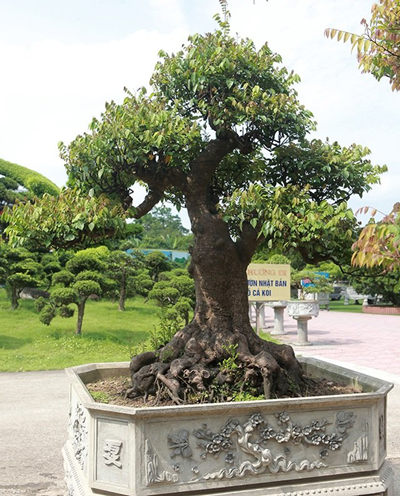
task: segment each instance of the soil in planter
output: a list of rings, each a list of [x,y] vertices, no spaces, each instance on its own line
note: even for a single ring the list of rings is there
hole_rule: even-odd
[[[142,397],[136,398],[130,398],[126,397],[126,393],[131,386],[131,381],[128,376],[110,378],[87,384],[86,387],[96,402],[105,403],[122,406],[129,406],[138,408],[142,407],[163,406],[175,405],[175,403],[165,392],[161,391],[158,397],[149,395],[146,400]],[[286,397],[304,397],[334,395],[359,393],[362,391],[351,386],[342,385],[322,378],[313,378],[306,375],[304,385],[301,390],[292,390]],[[185,403],[190,404],[207,403],[211,402],[215,403],[225,401],[240,401],[265,399],[262,397],[255,397],[243,392],[241,395],[234,391],[230,392],[227,390],[216,392],[212,395],[209,391],[201,395],[197,394],[187,398]]]

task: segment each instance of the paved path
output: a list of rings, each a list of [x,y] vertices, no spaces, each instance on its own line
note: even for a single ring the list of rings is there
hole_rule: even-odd
[[[298,347],[294,345],[295,351],[304,354],[336,360],[359,366],[367,367],[392,374],[400,375],[400,353],[397,352],[399,344],[400,332],[400,316],[344,313],[322,310],[317,318],[312,318],[308,324],[308,337],[313,346],[306,347]],[[296,320],[285,315],[285,330],[289,332],[281,338],[283,342],[296,343],[297,327]]]
[[[51,372],[0,373],[0,496],[63,496],[64,490],[61,449],[66,439],[68,396],[67,380],[64,371],[49,371]],[[398,420],[400,409],[400,354],[397,347],[400,342],[400,316],[379,316],[321,311],[319,318],[309,321],[309,336],[312,346],[302,347],[294,346],[296,353],[324,358],[395,383],[395,389],[389,394],[388,407],[388,456],[395,473],[395,496],[400,496],[400,424]],[[284,328],[289,332],[282,338],[286,342],[296,342],[296,322],[286,315]],[[268,323],[272,324],[272,309]]]
[[[0,374],[0,496],[22,495],[27,496],[61,496],[66,492],[63,480],[63,463],[61,450],[66,438],[68,410],[68,386],[65,371],[59,371]]]

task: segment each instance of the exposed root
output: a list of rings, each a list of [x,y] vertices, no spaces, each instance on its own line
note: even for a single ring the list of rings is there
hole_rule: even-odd
[[[292,348],[286,345],[279,345],[261,340],[252,332],[210,333],[192,324],[181,331],[165,346],[156,352],[147,352],[132,358],[131,367],[132,386],[125,395],[132,397],[154,395],[159,399],[165,392],[177,404],[196,401],[208,402],[232,400],[237,395],[268,398],[286,395],[287,390],[303,383],[303,370],[294,355]],[[235,355],[230,355],[232,349],[236,350]]]

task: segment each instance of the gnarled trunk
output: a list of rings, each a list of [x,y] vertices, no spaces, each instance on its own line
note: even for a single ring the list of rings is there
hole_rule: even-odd
[[[194,243],[190,270],[195,281],[196,303],[193,321],[183,329],[177,332],[173,339],[157,353],[148,352],[133,358],[131,362],[132,388],[128,394],[132,396],[152,394],[164,387],[176,403],[185,401],[187,392],[209,392],[212,384],[222,385],[232,380],[231,373],[220,364],[225,360],[237,353],[236,361],[243,371],[241,378],[243,389],[251,385],[253,391],[257,391],[267,397],[284,394],[288,387],[288,377],[295,383],[301,383],[303,372],[294,355],[292,348],[286,345],[278,345],[264,341],[254,333],[249,320],[246,270],[258,243],[255,237],[246,243],[232,240],[228,226],[218,215],[210,212],[203,203],[186,199],[194,236]]]

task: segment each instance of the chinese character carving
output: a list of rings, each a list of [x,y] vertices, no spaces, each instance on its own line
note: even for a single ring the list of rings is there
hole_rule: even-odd
[[[119,468],[122,468],[122,464],[120,461],[120,457],[122,445],[122,442],[118,441],[110,440],[106,440],[103,450],[104,451],[103,456],[106,465],[114,465]]]

